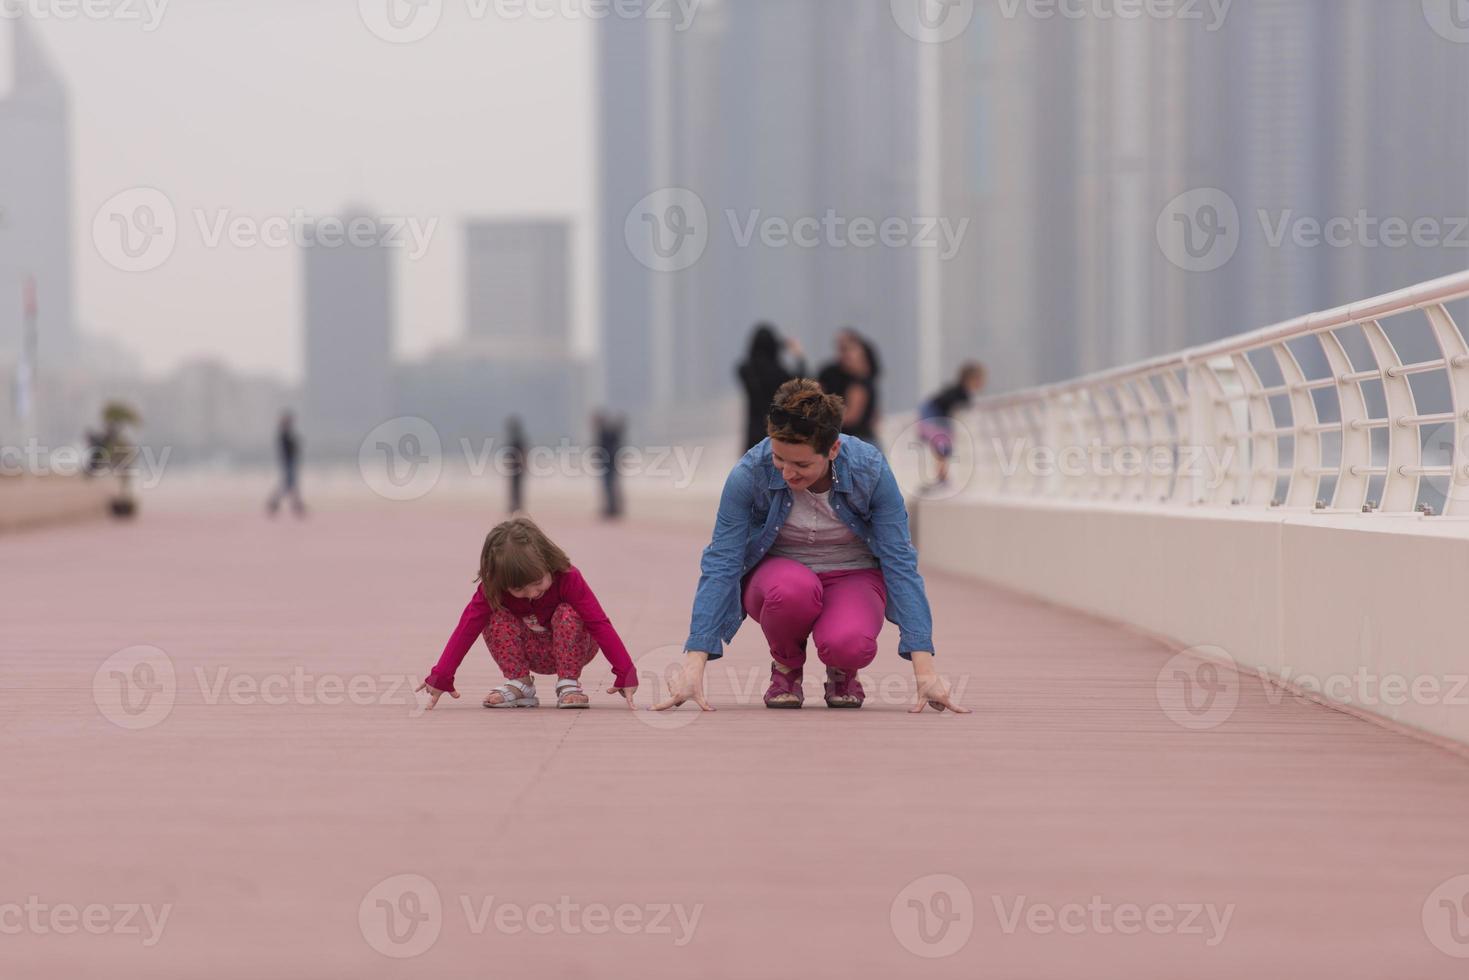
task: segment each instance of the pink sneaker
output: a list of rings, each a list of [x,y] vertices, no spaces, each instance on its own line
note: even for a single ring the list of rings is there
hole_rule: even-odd
[[[771,673],[771,684],[764,696],[764,703],[767,708],[784,709],[798,709],[802,707],[804,696],[802,685],[803,671],[800,667],[787,673],[773,662]]]
[[[824,686],[826,705],[831,708],[860,708],[865,700],[865,692],[860,682],[856,671],[843,671],[828,667],[827,672],[827,681]]]

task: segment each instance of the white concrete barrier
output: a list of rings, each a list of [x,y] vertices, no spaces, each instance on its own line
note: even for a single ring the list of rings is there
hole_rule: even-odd
[[[925,566],[978,578],[1162,636],[1181,648],[1218,647],[1241,668],[1337,705],[1445,739],[1469,743],[1469,521],[1438,517],[1376,515],[1373,519],[1295,511],[1110,504],[1092,501],[972,497],[918,504],[916,526]]]

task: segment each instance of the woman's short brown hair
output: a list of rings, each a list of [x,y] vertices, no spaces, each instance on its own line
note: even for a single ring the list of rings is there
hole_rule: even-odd
[[[483,544],[478,579],[485,598],[493,609],[501,609],[503,592],[528,586],[547,575],[567,571],[572,565],[566,553],[553,543],[533,521],[523,516],[503,522],[488,533]]]
[[[782,385],[776,393],[767,417],[767,433],[772,439],[788,443],[808,445],[821,454],[828,454],[840,435],[845,408],[844,400],[839,396],[826,393],[814,379],[793,379]]]

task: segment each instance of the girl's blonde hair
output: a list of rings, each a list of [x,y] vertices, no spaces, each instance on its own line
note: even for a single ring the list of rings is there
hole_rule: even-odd
[[[502,607],[502,595],[509,590],[529,586],[547,575],[567,571],[572,565],[564,551],[554,544],[530,518],[519,517],[504,522],[492,529],[486,537],[482,549],[478,579],[483,593],[491,608],[498,610]]]

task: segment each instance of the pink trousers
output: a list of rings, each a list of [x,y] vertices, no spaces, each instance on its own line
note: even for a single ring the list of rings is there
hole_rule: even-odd
[[[577,679],[583,669],[598,652],[598,646],[586,629],[583,621],[568,603],[560,603],[552,613],[550,630],[533,628],[530,623],[502,608],[493,614],[483,634],[492,656],[507,679],[520,680],[534,673]]]
[[[886,590],[880,569],[865,569],[817,573],[795,560],[770,556],[759,563],[745,585],[743,597],[745,611],[759,623],[767,639],[773,658],[785,667],[798,668],[805,663],[807,638],[814,637],[819,658],[826,666],[850,672],[868,666],[876,656],[877,638],[884,621]]]

